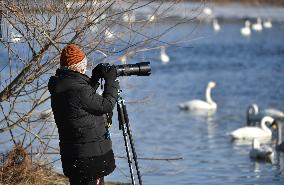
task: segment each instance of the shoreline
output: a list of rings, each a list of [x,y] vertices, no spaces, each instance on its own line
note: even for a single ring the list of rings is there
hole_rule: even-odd
[[[213,12],[212,17],[215,18],[230,21],[232,21],[250,19],[255,19],[259,18],[264,19],[269,19],[275,22],[284,22],[284,6],[264,5],[254,6],[250,5],[246,5],[239,3],[228,3],[223,4],[212,4],[208,7],[211,7]]]
[[[236,3],[232,2],[228,3],[215,3],[209,2],[204,4],[191,2],[185,1],[187,2],[182,2],[178,5],[174,7],[169,13],[172,17],[178,18],[177,17],[181,18],[190,17],[196,16],[197,20],[204,20],[219,19],[225,21],[242,21],[247,19],[254,20],[258,18],[265,20],[271,20],[274,22],[279,22],[284,23],[284,6],[264,5],[253,6],[240,3]],[[213,11],[211,15],[207,15],[203,12],[204,8],[209,8]]]
[[[267,4],[252,5],[242,4],[244,3],[230,2],[225,3],[205,2],[182,1],[168,9],[172,4],[171,2],[166,2],[159,9],[156,13],[159,17],[159,13],[160,14],[165,16],[160,16],[161,20],[179,20],[185,18],[195,20],[205,20],[218,19],[226,21],[242,21],[247,19],[254,20],[258,18],[265,20],[271,20],[274,22],[284,22],[284,6],[276,6],[272,4],[267,5]],[[134,11],[137,17],[142,17],[142,20],[146,16],[152,15],[154,9],[160,5],[156,2],[154,2],[145,7],[141,8]],[[114,5],[112,9],[115,11],[130,5],[125,2],[118,5]],[[211,14],[209,15],[204,13],[205,8],[211,8]],[[137,6],[142,4],[149,1],[141,1]]]

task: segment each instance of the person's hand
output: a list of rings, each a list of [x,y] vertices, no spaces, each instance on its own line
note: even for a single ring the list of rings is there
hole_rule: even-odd
[[[103,74],[104,69],[105,71],[105,67],[103,63],[101,63],[97,65],[92,71],[92,78],[96,79],[103,78],[102,74]]]
[[[117,77],[117,71],[115,66],[114,65],[109,67],[108,68],[107,72],[106,72],[102,74],[104,79],[107,81],[111,80],[115,80]]]

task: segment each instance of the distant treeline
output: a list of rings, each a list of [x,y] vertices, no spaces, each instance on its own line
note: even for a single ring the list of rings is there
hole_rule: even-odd
[[[200,2],[217,3],[238,3],[250,5],[284,5],[284,0],[180,0],[183,1]]]

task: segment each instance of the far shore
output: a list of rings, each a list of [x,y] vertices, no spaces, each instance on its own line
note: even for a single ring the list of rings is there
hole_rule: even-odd
[[[284,0],[251,0],[211,0],[213,1],[207,0],[183,0],[183,2],[195,2],[199,3],[201,2],[207,4],[213,3],[214,4],[239,4],[251,6],[260,6],[269,5],[280,6],[284,6]]]

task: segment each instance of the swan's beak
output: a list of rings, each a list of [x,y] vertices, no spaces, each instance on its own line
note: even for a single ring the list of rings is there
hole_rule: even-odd
[[[275,130],[278,128],[278,123],[275,121],[274,121],[270,124],[269,128],[271,128]]]

